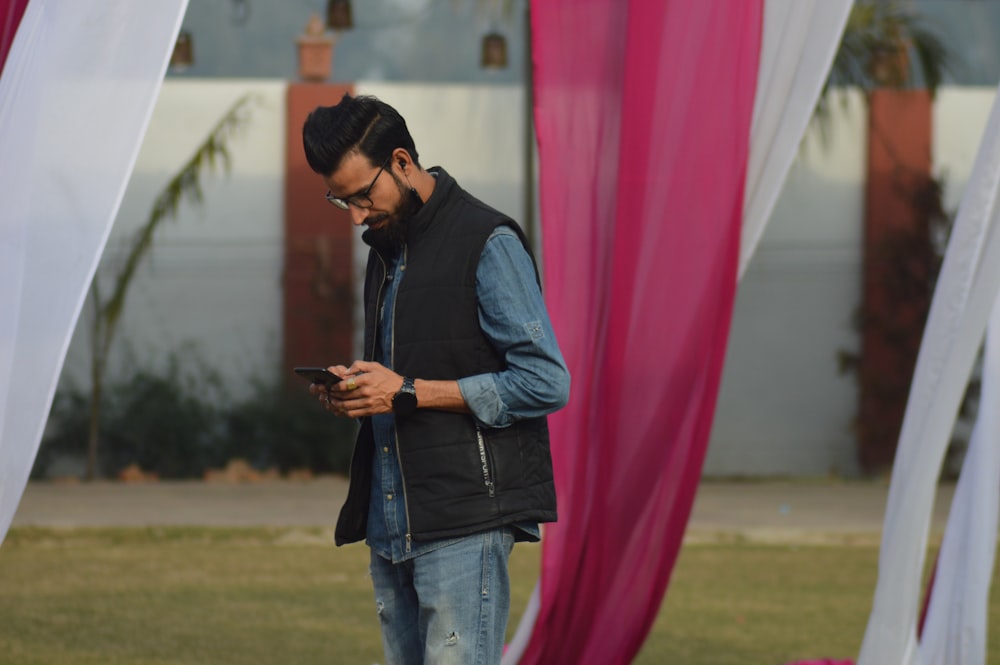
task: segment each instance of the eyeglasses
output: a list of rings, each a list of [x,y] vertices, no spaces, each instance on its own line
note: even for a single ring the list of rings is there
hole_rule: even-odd
[[[331,190],[327,190],[325,197],[328,202],[344,210],[349,210],[351,205],[361,209],[369,209],[373,207],[374,203],[370,197],[370,193],[384,169],[389,163],[392,157],[391,153],[390,155],[382,164],[377,174],[367,188],[361,193],[355,194],[343,199],[333,196]]]

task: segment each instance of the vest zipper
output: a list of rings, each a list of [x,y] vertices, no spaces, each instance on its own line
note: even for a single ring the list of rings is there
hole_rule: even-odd
[[[381,317],[381,311],[382,297],[388,273],[388,267],[386,262],[379,251],[375,250],[375,254],[382,265],[383,271],[383,277],[380,281],[379,287],[376,297],[375,315],[379,320]],[[377,345],[378,331],[379,324],[377,319],[374,329],[375,333],[372,336],[371,348],[368,351],[367,358],[374,360],[375,356],[375,349]]]
[[[378,257],[383,269],[383,276],[380,283],[376,298],[376,312],[380,302],[385,283],[387,274],[387,268],[386,263],[380,252],[375,249],[374,254]],[[375,346],[377,338],[377,333],[373,337],[372,347],[367,358],[374,359]],[[350,468],[353,473],[355,458],[357,451],[356,446],[352,450],[349,469]],[[375,329],[377,332],[377,323]],[[374,448],[374,440],[372,444]]]
[[[405,553],[410,553],[412,538],[409,505],[406,487],[407,488],[400,447],[398,429],[394,418],[394,427],[396,443],[396,451],[402,484],[405,520],[406,520],[405,549]],[[396,366],[394,353],[395,351],[395,340],[396,336],[395,319],[396,304],[398,300],[400,286],[402,279],[402,275],[396,286],[396,298],[394,299],[391,315],[393,335],[391,341],[390,357],[394,370]],[[405,267],[407,263],[408,247],[404,243],[401,268],[401,272],[405,271]]]
[[[405,552],[410,554],[411,548],[411,541],[412,539],[410,525],[410,514],[406,487],[405,474],[403,466],[399,442],[398,428],[394,423],[394,427],[396,442],[396,450],[398,465],[399,465],[402,487],[404,507],[404,513],[406,522],[405,545]]]
[[[490,465],[483,435],[478,425],[476,425],[476,432],[485,487],[486,485],[490,498],[495,498],[495,487],[490,469]]]

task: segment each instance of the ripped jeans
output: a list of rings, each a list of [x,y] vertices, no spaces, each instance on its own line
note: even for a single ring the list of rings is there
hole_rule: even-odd
[[[505,527],[472,535],[395,565],[372,551],[370,566],[387,665],[500,665],[510,605],[508,560],[514,541],[512,529]]]

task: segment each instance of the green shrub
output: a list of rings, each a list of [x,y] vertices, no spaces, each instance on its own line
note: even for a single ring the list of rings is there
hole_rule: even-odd
[[[260,386],[252,398],[235,406],[222,415],[221,421],[223,433],[221,446],[227,459],[243,458],[259,469],[276,467],[283,473],[293,469],[309,469],[316,473],[339,473],[347,476],[356,428],[355,421],[334,417],[323,409],[306,390],[304,384],[291,387],[277,386]]]
[[[313,472],[347,474],[356,426],[354,422],[329,415],[302,386],[255,384],[250,397],[233,403],[225,399],[216,377],[201,369],[197,376],[184,375],[173,361],[163,373],[139,370],[126,379],[109,384],[104,397],[98,458],[99,475],[115,477],[125,467],[134,464],[163,478],[201,478],[208,469],[224,467],[230,459],[243,458],[260,471],[275,467],[284,472],[294,469],[307,469]],[[71,385],[57,392],[47,429],[31,476],[41,478],[58,458],[66,456],[82,458],[86,454],[90,398],[89,393]]]
[[[108,417],[103,427],[99,459],[103,460],[103,468],[113,474],[132,463],[147,471],[152,471],[164,478],[183,478],[200,476],[205,469],[217,464],[218,415],[216,408],[195,392],[184,388],[176,375],[158,376],[139,371],[123,383],[113,386],[104,402]]]

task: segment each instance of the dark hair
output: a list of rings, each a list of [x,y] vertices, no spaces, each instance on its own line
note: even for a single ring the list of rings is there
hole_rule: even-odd
[[[325,177],[329,177],[339,166],[345,155],[357,150],[374,165],[384,163],[395,149],[402,148],[408,151],[414,163],[419,166],[417,151],[404,119],[394,108],[372,96],[361,96],[353,97],[348,93],[334,106],[316,108],[308,116],[303,127],[303,144],[306,158],[312,170]]]

